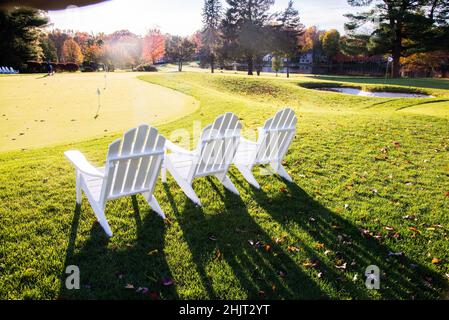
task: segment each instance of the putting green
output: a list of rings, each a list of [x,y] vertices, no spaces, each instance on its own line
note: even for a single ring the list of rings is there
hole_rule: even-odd
[[[43,75],[25,75],[0,77],[0,151],[27,149],[54,144],[82,140],[89,137],[93,137],[126,130],[142,123],[157,125],[185,116],[198,108],[199,104],[194,98],[170,89],[139,80],[136,77],[144,73],[108,73],[105,79],[105,73],[97,73],[83,74],[79,73],[67,74],[57,74],[51,77],[47,77]],[[98,100],[97,88],[100,93]]]

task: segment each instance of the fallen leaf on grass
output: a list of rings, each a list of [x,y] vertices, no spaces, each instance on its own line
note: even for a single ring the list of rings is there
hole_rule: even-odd
[[[360,232],[363,238],[364,237],[366,238],[371,236],[371,234],[370,230],[366,229],[360,229]]]
[[[300,250],[298,247],[294,246],[288,246],[287,250],[291,252],[299,252]]]
[[[315,261],[312,260],[308,261],[304,263],[303,264],[304,267],[309,269],[314,268],[318,266],[318,262],[316,261]]]
[[[352,280],[353,282],[357,282],[358,280],[358,274],[355,274]]]
[[[432,260],[432,264],[436,265],[440,264],[441,260],[437,258],[433,258]]]
[[[384,228],[388,231],[392,231],[396,230],[392,227],[388,227],[388,226]]]
[[[376,240],[382,240],[382,236],[379,232],[377,235],[373,236]]]
[[[150,256],[152,256],[158,253],[158,249],[155,249],[151,251],[147,254]]]
[[[416,217],[412,215],[406,215],[408,216],[404,216],[403,219],[408,220],[416,220]]]
[[[284,242],[285,238],[286,237],[283,237],[279,238],[275,238],[274,241],[276,244],[280,244]]]
[[[133,285],[132,284],[127,284],[125,287],[125,289],[131,290],[129,289],[135,289]]]
[[[345,262],[343,263],[339,262],[341,263],[337,263],[335,266],[336,268],[342,270],[346,270],[347,268],[347,263]]]
[[[211,241],[217,241],[217,238],[215,236],[211,235],[207,238]]]
[[[172,286],[174,283],[173,279],[167,277],[167,278],[162,279],[161,284],[164,286]]]
[[[449,192],[446,192],[445,195],[447,197],[449,197]]]
[[[421,230],[420,232],[416,227],[409,227],[409,231],[410,230],[416,233],[421,234]]]
[[[140,293],[144,294],[148,293],[149,289],[145,287],[139,287],[136,291],[136,293]]]
[[[326,246],[322,243],[319,243],[315,245],[315,248],[318,249],[322,249]]]
[[[265,251],[268,252],[271,250],[271,246],[267,244],[264,246]]]

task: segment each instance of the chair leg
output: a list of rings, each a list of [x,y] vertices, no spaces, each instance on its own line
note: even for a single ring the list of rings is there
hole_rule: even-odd
[[[92,204],[92,208],[97,218],[98,223],[100,224],[106,233],[109,237],[112,237],[113,234],[111,230],[105,215],[104,210],[97,205]]]
[[[154,195],[146,193],[147,194],[143,194],[143,195],[150,206],[161,218],[166,219],[166,217],[158,202],[154,196]]]
[[[271,166],[276,173],[278,174],[286,180],[290,182],[293,182],[293,180],[282,165],[279,163],[277,163],[273,164],[272,162]]]
[[[189,183],[185,180],[177,173],[175,168],[173,168],[170,162],[166,160],[166,165],[168,170],[172,176],[178,184],[188,198],[192,200],[193,202],[199,206],[201,206],[202,205],[198,197],[192,187],[190,183]]]
[[[258,189],[260,189],[260,185],[259,184],[255,178],[253,174],[251,169],[249,167],[242,165],[237,165],[237,164],[235,165],[237,168],[247,181],[247,182],[253,186]]]
[[[224,178],[217,176],[220,180],[226,189],[227,189],[233,193],[237,195],[239,195],[239,192],[235,186],[226,174],[224,177]]]
[[[195,203],[199,206],[202,206],[200,199],[199,199],[191,185],[190,185],[184,180],[177,181],[178,183],[181,188],[188,198],[189,198]]]

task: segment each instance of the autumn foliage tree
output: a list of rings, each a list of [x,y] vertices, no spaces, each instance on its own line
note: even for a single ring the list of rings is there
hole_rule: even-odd
[[[336,29],[332,29],[327,31],[321,36],[321,40],[322,46],[324,52],[331,62],[334,57],[340,52],[340,34]]]
[[[81,64],[83,61],[84,57],[81,51],[81,49],[77,42],[72,39],[67,39],[64,43],[62,47],[62,58],[63,62],[72,62],[77,64]]]
[[[165,51],[165,36],[157,29],[151,29],[143,39],[142,45],[142,49],[141,58],[145,62],[153,64],[159,60],[164,57]]]

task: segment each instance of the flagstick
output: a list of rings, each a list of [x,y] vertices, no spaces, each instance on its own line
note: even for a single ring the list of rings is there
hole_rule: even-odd
[[[100,95],[101,93],[99,88],[97,88],[98,104],[98,106],[96,114],[94,117],[94,119],[97,119],[99,117],[99,113],[101,105],[100,100]]]

